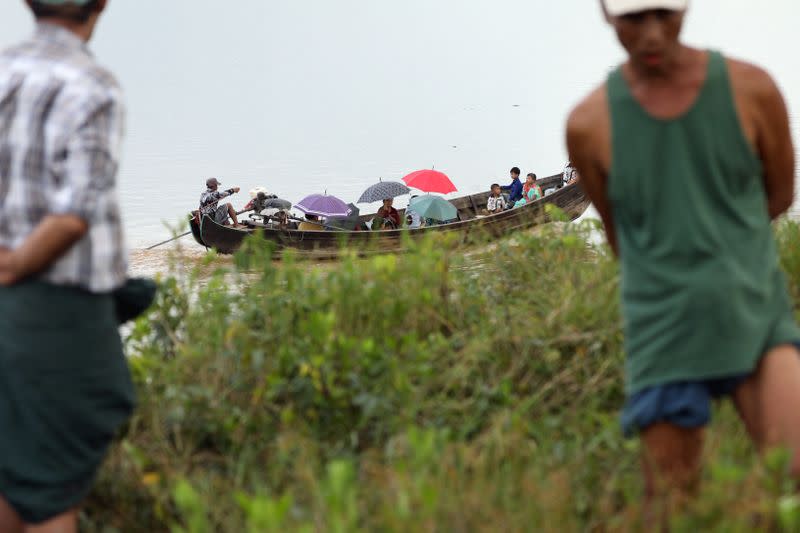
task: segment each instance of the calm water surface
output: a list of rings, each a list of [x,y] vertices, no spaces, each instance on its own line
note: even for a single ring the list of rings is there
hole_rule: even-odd
[[[244,192],[259,184],[295,202],[310,193],[327,191],[351,202],[377,179],[398,179],[410,171],[433,166],[449,174],[463,194],[486,189],[492,181],[504,182],[513,164],[543,176],[558,171],[564,164],[563,126],[568,110],[622,58],[622,52],[603,23],[595,1],[466,0],[452,1],[294,0],[290,2],[165,0],[112,0],[92,47],[101,61],[115,71],[126,89],[129,117],[120,189],[130,244],[134,250],[170,237],[164,223],[175,224],[196,205],[206,177],[219,176],[226,186],[240,186]],[[787,0],[763,1],[756,10],[745,0],[706,0],[694,3],[685,29],[686,40],[700,46],[712,46],[765,65],[781,84],[792,112],[800,112],[800,72],[796,68],[797,37],[793,22],[800,18],[800,4]],[[31,32],[30,18],[21,2],[4,2],[0,10],[0,47],[18,41]],[[233,200],[239,208],[249,199],[242,193]]]

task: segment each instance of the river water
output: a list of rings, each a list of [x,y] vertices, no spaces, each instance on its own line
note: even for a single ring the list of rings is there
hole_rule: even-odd
[[[195,207],[207,177],[218,176],[226,186],[240,186],[244,192],[260,184],[294,202],[310,193],[326,191],[350,202],[377,179],[396,179],[413,170],[434,167],[449,174],[463,194],[484,190],[493,181],[505,182],[511,165],[543,176],[559,171],[564,164],[563,125],[569,109],[623,57],[594,0],[462,0],[458,2],[346,0],[294,0],[290,2],[185,0],[111,0],[92,47],[99,59],[117,74],[126,91],[129,118],[120,186],[129,244],[137,261],[150,256],[138,250],[172,235],[169,228]],[[778,80],[794,113],[800,112],[800,71],[796,67],[796,21],[800,16],[800,3],[787,0],[762,1],[757,10],[745,0],[706,0],[694,3],[685,28],[686,41],[701,46],[711,46],[766,66]],[[33,27],[23,2],[5,2],[0,9],[0,47],[24,38]],[[242,193],[233,200],[239,208],[249,199]]]

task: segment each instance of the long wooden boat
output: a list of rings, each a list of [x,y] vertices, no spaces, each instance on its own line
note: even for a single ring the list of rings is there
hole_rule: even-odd
[[[454,234],[458,243],[487,236],[497,237],[551,221],[546,206],[551,205],[560,208],[570,220],[576,219],[584,213],[590,202],[578,183],[561,187],[561,174],[538,180],[543,190],[554,188],[558,189],[543,198],[519,208],[488,216],[478,216],[481,211],[486,208],[489,191],[449,200],[458,209],[458,221],[415,229],[405,229],[370,231],[304,231],[264,226],[252,221],[244,221],[237,227],[220,225],[207,215],[199,221],[197,216],[190,217],[190,224],[193,236],[199,244],[226,254],[235,252],[241,245],[245,238],[259,232],[263,238],[274,243],[278,253],[287,248],[298,250],[301,254],[322,258],[334,258],[345,245],[362,253],[400,251],[404,237],[418,238],[431,233],[443,233]],[[369,221],[375,215],[361,215],[360,220]]]

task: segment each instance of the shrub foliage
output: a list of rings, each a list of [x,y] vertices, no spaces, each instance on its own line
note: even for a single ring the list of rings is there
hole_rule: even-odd
[[[289,255],[277,263],[264,243],[252,239],[227,267],[211,253],[201,265],[180,264],[162,286],[156,306],[129,331],[126,341],[139,399],[138,411],[111,452],[81,519],[85,531],[507,531],[638,530],[642,489],[638,468],[638,442],[623,440],[618,423],[624,363],[617,294],[617,266],[604,245],[599,245],[597,223],[558,224],[459,250],[442,238],[407,244],[407,253],[360,258],[346,252],[338,262],[313,264]],[[757,459],[729,406],[721,406],[707,446],[708,465],[701,494],[685,513],[673,518],[679,530],[800,527],[800,504],[782,473],[786,458]],[[800,299],[800,226],[786,221],[777,231],[794,300]],[[208,266],[223,264],[208,276]]]

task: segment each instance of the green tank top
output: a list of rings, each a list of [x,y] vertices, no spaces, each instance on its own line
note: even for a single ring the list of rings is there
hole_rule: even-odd
[[[607,87],[612,127],[612,166],[609,176],[608,191],[620,253],[622,306],[625,338],[627,391],[631,395],[645,388],[667,383],[729,377],[752,372],[763,352],[779,344],[800,341],[786,284],[778,263],[777,250],[768,213],[761,162],[746,139],[739,122],[724,58],[718,52],[709,52],[708,76],[696,102],[683,116],[668,121],[654,118],[634,99],[620,68],[610,74]]]

